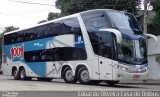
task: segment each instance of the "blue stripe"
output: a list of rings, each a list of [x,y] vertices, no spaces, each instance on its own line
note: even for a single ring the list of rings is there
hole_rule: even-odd
[[[53,37],[49,37],[49,38],[40,39],[31,41],[29,41],[21,43],[13,44],[9,45],[5,45],[5,50],[8,58],[12,60],[14,62],[20,61],[27,65],[33,72],[41,77],[45,77],[46,75],[46,62],[37,62],[33,63],[35,62],[31,63],[31,62],[29,63],[25,62],[24,57],[23,59],[19,57],[14,57],[16,58],[12,59],[11,58],[10,50],[13,46],[16,47],[24,45],[24,52],[28,51],[39,50],[46,49],[46,45],[49,41],[53,39]]]

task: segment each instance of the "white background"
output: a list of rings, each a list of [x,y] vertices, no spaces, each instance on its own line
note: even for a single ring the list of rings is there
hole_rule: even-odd
[[[41,5],[31,4],[15,2],[8,0],[0,0],[0,32],[2,32],[3,27],[9,26],[13,26],[11,25],[22,28],[33,26],[36,25],[39,21],[47,19],[48,13],[50,12],[54,12],[56,13],[61,11],[57,9],[56,10],[55,6],[45,5]],[[16,0],[19,1],[30,2],[34,3],[47,4],[55,5],[55,1],[57,0]]]

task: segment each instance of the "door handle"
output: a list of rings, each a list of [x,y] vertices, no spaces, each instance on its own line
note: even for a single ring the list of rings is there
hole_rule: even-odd
[[[100,64],[103,64],[102,60],[101,62],[100,60]]]

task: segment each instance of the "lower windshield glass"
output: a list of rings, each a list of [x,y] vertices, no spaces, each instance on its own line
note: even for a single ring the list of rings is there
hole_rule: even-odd
[[[145,64],[147,61],[146,49],[145,40],[143,39],[137,40],[139,39],[135,40],[130,39],[126,38],[124,38],[123,37],[122,42],[121,44],[118,44],[118,57],[119,61],[131,64],[139,65],[141,64]]]

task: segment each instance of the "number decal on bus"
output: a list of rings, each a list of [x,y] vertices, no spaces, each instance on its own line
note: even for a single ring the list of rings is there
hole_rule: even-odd
[[[23,45],[21,46],[16,46],[18,47],[13,46],[10,50],[11,58],[14,59],[16,57],[22,58],[23,60],[24,56],[24,46]]]

